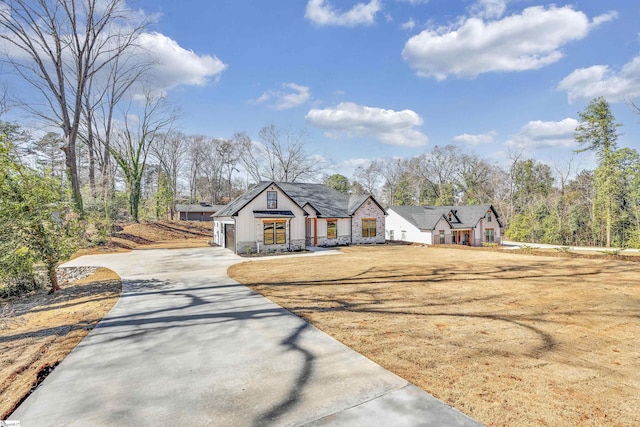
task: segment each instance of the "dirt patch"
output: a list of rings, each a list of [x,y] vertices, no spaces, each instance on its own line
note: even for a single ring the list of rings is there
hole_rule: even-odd
[[[546,425],[619,426],[640,425],[640,347],[637,340],[640,335],[640,287],[637,262],[621,260],[539,256],[483,250],[411,246],[345,247],[344,255],[310,258],[289,258],[238,264],[229,269],[230,275],[312,323],[352,348],[481,422],[491,426],[537,426]]]
[[[5,419],[17,406],[59,362],[63,360],[116,303],[121,291],[121,281],[118,275],[109,269],[99,268],[91,275],[64,285],[62,290],[52,295],[47,295],[47,289],[0,302],[0,419]]]
[[[205,247],[210,245],[212,238],[212,223],[199,221],[168,221],[148,222],[144,221],[139,223],[117,225],[120,231],[113,233],[109,240],[106,244],[80,250],[75,254],[74,258],[84,255],[125,252],[135,249],[166,249],[198,247]]]

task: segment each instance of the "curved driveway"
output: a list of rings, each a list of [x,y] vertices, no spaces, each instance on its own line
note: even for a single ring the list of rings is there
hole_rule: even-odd
[[[21,426],[161,426],[168,425],[203,426],[299,425],[465,425],[479,425],[472,420],[362,356],[265,298],[232,280],[226,274],[227,267],[243,260],[221,247],[178,250],[139,250],[128,253],[80,257],[67,264],[105,266],[117,272],[123,278],[123,292],[115,307],[17,410],[10,419],[21,421]]]

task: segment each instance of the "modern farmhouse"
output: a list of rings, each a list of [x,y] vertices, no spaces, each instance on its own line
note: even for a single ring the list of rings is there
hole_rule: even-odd
[[[385,243],[385,211],[371,195],[355,196],[345,195],[323,184],[272,182],[261,182],[214,214],[213,239],[214,243],[232,250],[237,253],[256,252],[294,251],[303,249],[307,246],[328,246],[358,244]]]
[[[457,244],[475,246],[481,246],[485,243],[501,243],[501,224],[497,213],[492,205],[472,205],[468,206],[394,206],[388,207],[388,216],[386,220],[386,237],[390,240],[397,240],[428,244]]]

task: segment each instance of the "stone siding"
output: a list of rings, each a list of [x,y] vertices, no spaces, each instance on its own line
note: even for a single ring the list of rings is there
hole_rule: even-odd
[[[352,244],[372,244],[385,243],[385,216],[383,211],[369,198],[353,215],[352,226]],[[376,237],[362,237],[362,218],[376,218]]]

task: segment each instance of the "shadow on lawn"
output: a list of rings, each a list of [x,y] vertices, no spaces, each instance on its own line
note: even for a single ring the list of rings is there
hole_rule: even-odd
[[[568,316],[594,315],[616,318],[640,318],[640,308],[620,310],[588,307],[580,310],[561,310],[545,311],[546,306],[527,312],[527,308],[520,307],[521,313],[511,313],[505,308],[508,295],[518,298],[511,287],[521,281],[527,281],[531,284],[563,283],[569,293],[571,284],[584,282],[605,272],[607,265],[596,268],[592,265],[582,268],[573,268],[564,273],[558,271],[546,262],[538,262],[531,265],[480,266],[472,270],[430,267],[403,274],[400,269],[388,267],[370,267],[350,276],[326,279],[280,281],[271,283],[244,283],[248,286],[274,298],[293,312],[311,320],[314,312],[336,312],[430,318],[437,317],[451,317],[482,321],[486,320],[506,323],[525,330],[534,336],[536,344],[528,347],[529,351],[521,353],[538,358],[541,354],[552,351],[559,345],[556,338],[540,326],[551,323],[561,326],[571,321],[554,317],[561,314]],[[452,283],[452,287],[441,293],[436,290],[424,294],[425,299],[417,301],[420,294],[398,294],[391,289],[395,286],[422,286],[427,287],[441,283]],[[456,290],[455,283],[472,283],[480,289],[490,281],[504,281],[504,292],[495,289],[487,295],[479,292],[474,295],[466,295],[464,290]],[[483,303],[488,308],[492,302],[500,303],[502,307],[498,312],[470,307],[471,304]],[[637,282],[617,282],[616,286],[637,286]],[[354,287],[354,291],[344,295],[340,287]],[[631,267],[619,267],[630,272]]]

